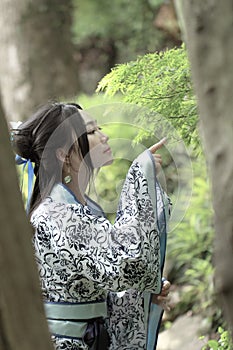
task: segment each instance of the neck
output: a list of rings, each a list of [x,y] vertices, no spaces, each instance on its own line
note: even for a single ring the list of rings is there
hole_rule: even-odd
[[[71,183],[67,184],[64,185],[66,186],[70,189],[77,199],[81,204],[86,205],[85,196],[85,191],[83,190],[81,191],[73,181]],[[86,191],[86,188],[85,189]]]
[[[85,194],[89,181],[89,175],[87,169],[83,167],[83,169],[79,169],[78,173],[76,172],[71,171],[71,175],[72,179],[70,183],[66,184],[65,184],[74,194],[78,201],[84,205],[86,204],[85,198]]]

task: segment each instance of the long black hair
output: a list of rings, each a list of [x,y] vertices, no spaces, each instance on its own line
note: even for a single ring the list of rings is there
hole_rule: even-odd
[[[92,176],[93,168],[89,154],[89,145],[87,136],[86,127],[79,111],[81,108],[78,104],[72,103],[54,103],[49,103],[42,107],[33,115],[28,120],[21,124],[14,134],[13,145],[17,154],[26,159],[30,159],[35,164],[34,169],[34,173],[36,177],[35,183],[30,203],[29,215],[50,192],[56,183],[61,182],[62,174],[62,162],[57,158],[56,151],[60,148],[65,149],[68,155],[74,150],[78,152],[85,162],[89,178]]]

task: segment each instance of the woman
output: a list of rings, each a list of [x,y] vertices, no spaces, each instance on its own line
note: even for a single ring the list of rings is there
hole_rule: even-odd
[[[14,135],[14,143],[17,153],[22,157],[35,163],[34,171],[36,178],[30,205],[30,220],[35,229],[34,244],[41,282],[46,314],[56,349],[133,349],[130,344],[130,339],[124,338],[125,345],[116,344],[113,334],[117,328],[109,323],[110,346],[105,326],[105,321],[108,315],[106,301],[108,291],[117,292],[128,290],[160,294],[166,298],[167,287],[161,291],[161,239],[156,216],[153,208],[156,204],[151,198],[149,191],[155,191],[154,183],[150,187],[143,171],[144,156],[152,172],[155,167],[151,156],[164,142],[159,143],[132,164],[123,188],[116,220],[114,226],[105,218],[99,206],[88,198],[85,193],[92,176],[94,168],[110,164],[113,159],[107,136],[102,132],[94,120],[76,104],[55,103],[44,106],[27,121],[21,124]],[[142,334],[139,343],[145,349],[145,334]],[[156,158],[160,164],[161,159],[158,155]]]

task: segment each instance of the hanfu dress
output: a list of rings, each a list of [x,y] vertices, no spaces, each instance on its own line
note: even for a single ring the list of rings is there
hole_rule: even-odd
[[[78,202],[74,195],[62,184],[56,184],[48,197],[36,208],[31,217],[31,222],[35,229],[34,243],[35,253],[39,271],[45,308],[52,337],[56,349],[85,350],[90,349],[85,339],[86,331],[90,321],[95,317],[104,319],[110,338],[109,350],[146,349],[150,327],[150,293],[160,294],[161,288],[161,272],[163,256],[161,256],[161,234],[158,222],[156,203],[158,194],[165,198],[162,190],[157,188],[154,163],[149,151],[146,151],[131,164],[122,191],[116,221],[112,225],[102,214],[98,206],[90,202],[85,206]],[[119,305],[119,293],[123,293],[122,305]],[[161,199],[164,212],[167,204]],[[106,303],[110,291],[112,297]]]

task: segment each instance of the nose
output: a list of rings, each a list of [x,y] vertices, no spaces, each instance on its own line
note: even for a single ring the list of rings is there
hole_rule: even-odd
[[[106,143],[109,139],[108,135],[107,135],[101,131],[99,129],[100,138],[102,143]]]

